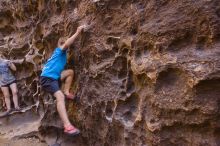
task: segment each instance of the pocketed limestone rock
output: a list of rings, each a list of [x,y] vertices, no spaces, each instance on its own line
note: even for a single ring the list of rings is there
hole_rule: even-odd
[[[85,146],[98,146],[102,145],[109,146],[135,145],[139,146],[148,145],[197,145],[216,146],[220,145],[220,120],[219,116],[220,90],[220,5],[220,0],[180,1],[165,0],[161,1],[149,0],[130,1],[126,0],[56,0],[52,1],[40,0],[36,1],[32,0],[26,1],[0,0],[0,52],[4,53],[10,59],[14,61],[18,69],[16,73],[20,102],[22,107],[33,107],[37,102],[39,106],[32,108],[25,115],[23,122],[38,121],[40,125],[33,131],[21,124],[26,129],[26,133],[15,133],[20,137],[33,135],[50,144]],[[63,134],[63,128],[56,110],[54,98],[42,91],[39,85],[39,76],[43,65],[57,45],[59,37],[68,37],[76,31],[77,26],[86,23],[92,27],[83,33],[70,48],[73,52],[74,65],[71,59],[66,67],[74,70],[74,82],[71,90],[77,90],[80,97],[80,105],[72,102],[67,102],[67,110],[72,123],[81,130],[81,136],[70,138]],[[16,114],[9,117],[9,121],[14,120],[20,116]],[[11,136],[10,130],[4,128],[6,135]],[[30,113],[37,113],[35,118],[31,117]],[[0,130],[4,124],[3,120]]]

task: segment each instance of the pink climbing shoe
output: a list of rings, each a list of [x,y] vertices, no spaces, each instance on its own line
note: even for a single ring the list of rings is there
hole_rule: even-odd
[[[65,94],[65,96],[66,98],[72,100],[74,100],[75,95],[72,93],[67,94],[69,95]]]
[[[80,134],[80,130],[76,128],[72,125],[68,125],[70,126],[64,126],[64,133],[68,134],[66,135],[74,136]]]
[[[67,95],[68,94],[64,94],[66,99],[72,100],[78,103],[79,103],[79,99],[80,101],[79,96],[76,95],[78,94],[70,93]]]

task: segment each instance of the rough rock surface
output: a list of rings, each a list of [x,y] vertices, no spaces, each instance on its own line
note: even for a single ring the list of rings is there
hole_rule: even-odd
[[[26,107],[35,106],[23,113],[5,118],[2,122],[0,134],[8,138],[29,136],[33,135],[49,144],[58,143],[62,145],[91,146],[169,146],[173,145],[214,146],[220,146],[220,0],[214,0],[126,0],[23,0],[0,0],[0,51],[8,54],[8,58],[14,60],[19,70],[16,74],[18,81],[19,94],[22,106]],[[83,34],[71,48],[74,52],[74,66],[70,58],[68,68],[75,68],[75,81],[73,91],[77,88],[80,96],[80,104],[69,102],[67,104],[69,116],[75,125],[80,128],[82,132],[80,136],[73,138],[63,135],[60,121],[51,97],[43,93],[40,89],[38,79],[42,65],[56,47],[59,37],[69,36],[75,32],[77,26],[85,22],[91,24],[91,29]],[[11,136],[11,131],[1,132],[5,125],[22,127],[23,123],[31,124],[36,123],[33,129],[28,129],[28,126],[23,126],[23,130]],[[23,121],[16,125],[15,117],[20,116],[26,117]]]

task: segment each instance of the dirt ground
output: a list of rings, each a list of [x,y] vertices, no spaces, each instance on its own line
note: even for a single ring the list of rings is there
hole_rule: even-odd
[[[0,139],[0,146],[47,146],[47,144],[41,142],[37,139],[33,138],[29,138],[25,139],[11,140],[4,139]]]

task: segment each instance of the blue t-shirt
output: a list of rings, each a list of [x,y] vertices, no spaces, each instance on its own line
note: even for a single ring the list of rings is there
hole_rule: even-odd
[[[53,53],[51,57],[47,60],[46,64],[45,64],[41,74],[41,76],[48,77],[58,80],[56,79],[59,79],[61,75],[62,70],[63,71],[67,61],[67,54],[66,50],[62,50],[61,48],[56,48]]]

